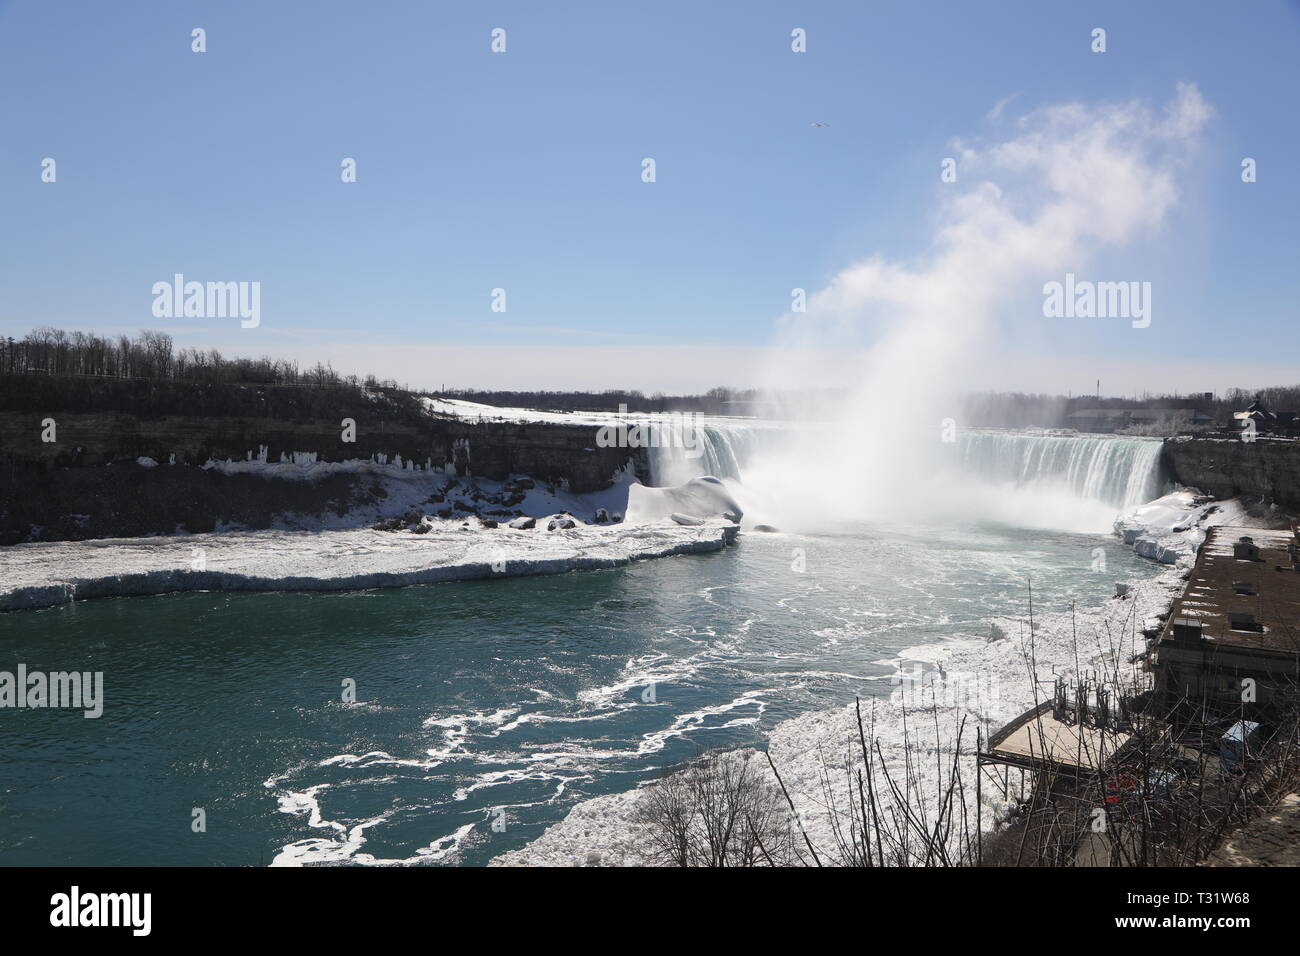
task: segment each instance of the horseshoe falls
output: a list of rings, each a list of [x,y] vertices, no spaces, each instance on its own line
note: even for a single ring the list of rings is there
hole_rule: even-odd
[[[1157,496],[1161,485],[1159,466],[1161,444],[1160,440],[1093,436],[1067,436],[988,431],[968,431],[959,436],[957,444],[962,471],[993,482],[1021,487],[1050,487],[1080,498],[1120,508],[1145,502]]]
[[[836,429],[802,425],[786,428],[704,420],[692,426],[659,425],[649,455],[652,484],[669,486],[702,475],[713,475],[726,481],[742,501],[751,520],[804,530],[831,525],[824,512],[834,510],[833,519],[881,520],[905,514],[915,521],[985,520],[1004,525],[1095,533],[1108,531],[1117,512],[1160,496],[1168,483],[1161,470],[1161,442],[1157,439],[985,429],[961,429],[952,443],[921,442],[900,448],[890,445],[874,455],[868,447],[852,457],[852,467],[825,452],[849,441]]]

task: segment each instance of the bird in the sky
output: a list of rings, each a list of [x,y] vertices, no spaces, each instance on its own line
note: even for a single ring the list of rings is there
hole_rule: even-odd
[[[814,122],[809,125],[816,127],[826,127],[830,125],[825,123],[819,122]]]

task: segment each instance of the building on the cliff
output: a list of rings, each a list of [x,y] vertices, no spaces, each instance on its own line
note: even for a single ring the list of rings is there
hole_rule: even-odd
[[[1213,417],[1194,408],[1094,408],[1076,410],[1067,416],[1067,425],[1080,431],[1089,432],[1113,432],[1129,427],[1165,423],[1176,426],[1205,426],[1213,423]]]
[[[1224,717],[1266,717],[1282,703],[1300,700],[1300,536],[1293,532],[1221,526],[1209,529],[1182,597],[1176,600],[1150,657],[1156,676],[1156,698],[1164,711],[1198,722]]]
[[[1234,422],[1238,428],[1244,427],[1247,421],[1254,422],[1255,432],[1294,432],[1300,423],[1296,412],[1277,412],[1267,409],[1262,400],[1258,398],[1243,411],[1234,413]]]

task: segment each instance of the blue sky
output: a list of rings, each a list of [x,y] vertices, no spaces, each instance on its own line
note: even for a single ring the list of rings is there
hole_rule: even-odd
[[[943,191],[938,167],[955,140],[997,140],[1027,111],[1062,102],[1168,101],[1178,80],[1193,82],[1216,113],[1179,179],[1180,201],[1160,231],[1101,257],[1108,278],[1153,280],[1160,308],[1150,329],[1052,324],[1042,316],[1036,287],[1012,298],[999,316],[1000,333],[1016,352],[1071,360],[1049,379],[1008,373],[1005,387],[1090,389],[1098,374],[1120,392],[1167,384],[1144,366],[1236,363],[1226,381],[1197,370],[1185,387],[1263,384],[1300,363],[1296,338],[1300,131],[1300,8],[1294,3],[533,3],[0,3],[0,210],[0,334],[20,335],[37,324],[115,332],[164,327],[180,341],[240,354],[292,354],[426,385],[685,388],[744,383],[797,285],[813,292],[854,262],[873,255],[906,262],[931,248]],[[181,271],[189,279],[260,281],[263,324],[247,331],[228,319],[153,319],[151,285]],[[1259,182],[1240,182],[1241,157],[1258,159]],[[341,158],[357,158],[358,183],[340,183]],[[507,30],[507,53],[489,52],[492,28]],[[806,29],[808,53],[791,53],[790,30]],[[490,291],[507,289],[508,312],[490,312]],[[1108,52],[1090,52],[1090,31],[1106,28]],[[41,183],[40,161],[56,158],[58,182]],[[192,28],[207,30],[207,53],[190,52]],[[641,182],[641,159],[656,159],[657,182]]]

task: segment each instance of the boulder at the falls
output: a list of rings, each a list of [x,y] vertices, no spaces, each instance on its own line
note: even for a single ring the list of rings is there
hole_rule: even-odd
[[[672,487],[649,487],[635,483],[629,487],[628,505],[625,522],[629,524],[653,522],[673,518],[677,515],[703,519],[722,518],[738,523],[743,515],[743,511],[720,480],[711,476],[694,478],[680,485]]]

